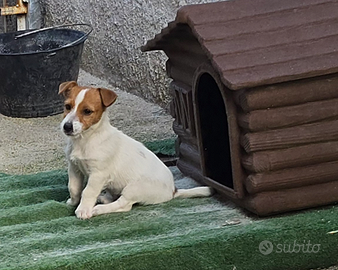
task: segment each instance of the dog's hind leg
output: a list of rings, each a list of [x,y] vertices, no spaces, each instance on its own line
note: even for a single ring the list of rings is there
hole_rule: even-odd
[[[132,209],[132,205],[136,202],[132,202],[128,200],[122,195],[117,200],[111,203],[106,204],[102,204],[96,205],[93,209],[92,215],[94,216],[98,216],[98,215],[116,212],[127,212],[131,210]]]

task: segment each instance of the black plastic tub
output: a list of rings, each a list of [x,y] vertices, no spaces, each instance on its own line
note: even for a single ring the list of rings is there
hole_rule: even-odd
[[[68,28],[80,25],[67,25],[47,28],[36,30],[27,30],[10,33],[0,34],[0,113],[7,116],[28,118],[31,117],[42,117],[57,114],[63,112],[63,103],[58,93],[58,85],[64,81],[77,80],[78,76],[81,58],[84,42],[92,30],[90,25],[82,24],[79,26],[84,26],[89,27],[88,33]]]

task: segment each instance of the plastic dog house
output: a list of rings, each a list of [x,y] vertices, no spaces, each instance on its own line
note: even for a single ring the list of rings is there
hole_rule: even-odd
[[[142,51],[163,50],[168,57],[166,68],[168,76],[173,79],[170,88],[172,96],[171,113],[175,119],[173,127],[178,136],[179,161],[177,165],[183,173],[217,189],[223,195],[256,214],[264,215],[330,204],[338,201],[338,1],[318,0],[256,0],[235,0],[233,1],[186,6],[178,11],[176,19],[142,47]]]

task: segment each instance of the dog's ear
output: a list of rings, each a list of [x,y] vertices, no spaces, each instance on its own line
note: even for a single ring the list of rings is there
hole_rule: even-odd
[[[115,102],[117,98],[117,94],[113,91],[108,89],[102,88],[98,88],[101,98],[102,102],[105,107],[109,107],[111,105]]]
[[[75,86],[77,86],[77,82],[73,81],[69,81],[61,83],[59,87],[59,91],[58,94],[63,94],[64,97],[67,97],[69,95],[69,91]]]

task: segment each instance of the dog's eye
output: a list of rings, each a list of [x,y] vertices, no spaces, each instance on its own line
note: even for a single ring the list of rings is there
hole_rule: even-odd
[[[92,110],[88,109],[84,109],[83,112],[84,115],[90,115],[94,112]]]
[[[69,104],[65,104],[65,108],[67,111],[71,110],[71,105]]]

